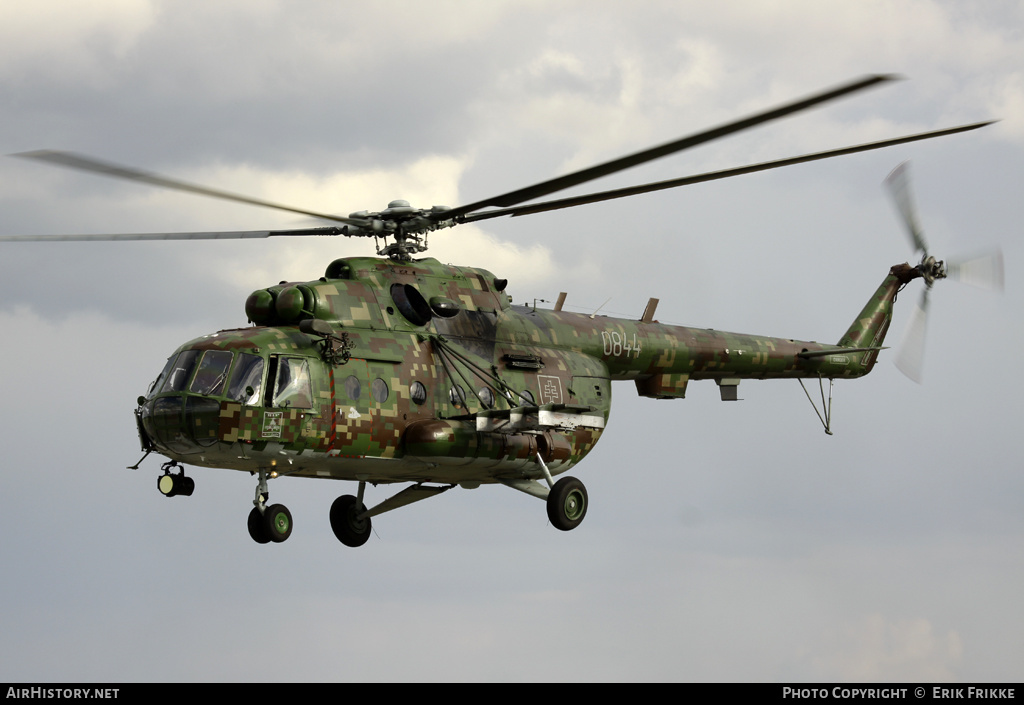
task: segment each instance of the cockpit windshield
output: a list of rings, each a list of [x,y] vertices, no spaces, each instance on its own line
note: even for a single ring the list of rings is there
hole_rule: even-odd
[[[159,390],[171,367],[175,360],[175,356],[172,355],[167,361],[163,369],[153,382],[152,382],[147,390],[146,397],[150,397]]]
[[[163,385],[160,390],[161,392],[182,391],[191,375],[200,351],[192,350],[185,350],[180,353],[174,363],[166,377]]]
[[[258,405],[261,400],[265,362],[261,356],[243,352],[237,354],[224,350],[185,350],[167,360],[166,365],[147,391],[147,399],[158,393],[187,391],[192,394],[208,397],[223,397],[247,405]],[[308,389],[308,371],[304,377]],[[302,370],[297,373],[302,378]]]
[[[189,388],[191,392],[206,396],[219,396],[223,390],[232,358],[232,353],[228,351],[208,350],[204,353],[194,378]]]

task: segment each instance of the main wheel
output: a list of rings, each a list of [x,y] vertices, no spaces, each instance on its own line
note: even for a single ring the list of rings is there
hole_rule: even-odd
[[[586,514],[588,501],[588,497],[586,489],[582,482],[573,477],[565,477],[556,482],[550,491],[547,500],[547,511],[549,519],[556,528],[563,531],[568,531],[573,529],[581,523]]]
[[[288,539],[292,531],[293,524],[290,512],[283,504],[276,504],[266,508],[263,517],[270,540],[274,542],[282,542]]]
[[[357,516],[366,510],[365,506],[358,502],[356,497],[349,495],[345,495],[336,499],[330,510],[330,521],[333,532],[340,542],[349,547],[359,547],[366,543],[370,535],[372,525],[369,516],[360,520]]]
[[[268,528],[263,515],[255,505],[248,516],[248,530],[252,539],[258,543],[263,544],[269,543],[271,539]]]

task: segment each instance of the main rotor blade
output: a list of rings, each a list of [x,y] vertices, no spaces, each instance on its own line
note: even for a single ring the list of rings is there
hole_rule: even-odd
[[[784,159],[635,186],[515,207],[488,211],[464,216],[461,222],[470,222],[504,216],[520,216],[566,208],[636,195],[735,176],[861,152],[978,129],[994,122],[988,121],[966,125],[815,153]]]
[[[453,209],[444,214],[445,218],[458,217],[488,206],[506,207],[537,198],[668,155],[780,118],[896,78],[892,75],[872,75],[803,99],[652,148],[533,185]]]
[[[916,216],[910,189],[909,172],[909,161],[904,161],[895,168],[887,177],[884,182],[889,190],[897,209],[900,214],[907,232],[915,251],[927,254],[928,249]]]
[[[927,317],[929,298],[929,288],[925,287],[922,292],[920,303],[916,304],[895,361],[897,368],[910,379],[918,383],[922,381],[923,360],[927,325]]]
[[[9,236],[0,237],[0,242],[72,242],[76,241],[91,242],[120,241],[188,240],[227,239],[254,239],[278,236],[332,236],[345,234],[342,229],[333,227],[289,230],[185,232],[171,233],[148,233],[47,235]]]
[[[12,156],[38,161],[62,167],[80,170],[101,175],[205,196],[300,214],[326,220],[361,226],[368,225],[366,220],[348,218],[291,207],[182,181],[102,161],[86,156],[68,152],[49,150],[38,150],[13,154]]]

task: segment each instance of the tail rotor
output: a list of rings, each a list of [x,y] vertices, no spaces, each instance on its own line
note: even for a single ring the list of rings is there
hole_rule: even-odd
[[[910,188],[908,168],[910,162],[903,162],[892,171],[884,182],[902,219],[906,232],[915,253],[920,253],[920,262],[915,268],[926,284],[913,313],[896,358],[895,363],[900,371],[915,382],[921,383],[930,291],[936,280],[948,278],[978,287],[1002,292],[1004,282],[1002,253],[998,248],[971,258],[950,261],[948,265],[930,254],[921,228],[917,219]]]

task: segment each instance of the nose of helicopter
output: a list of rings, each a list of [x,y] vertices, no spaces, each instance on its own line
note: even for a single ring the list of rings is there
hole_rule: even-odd
[[[148,399],[142,404],[139,411],[142,429],[158,450],[180,455],[199,453],[216,443],[218,439],[220,404],[217,400],[191,394],[175,394]]]

